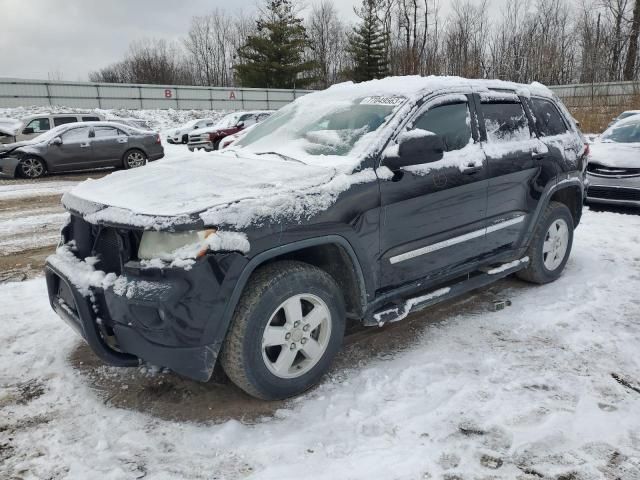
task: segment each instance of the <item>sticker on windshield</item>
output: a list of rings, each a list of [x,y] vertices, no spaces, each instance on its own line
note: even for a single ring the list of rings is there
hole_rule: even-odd
[[[384,96],[370,96],[362,99],[360,103],[362,105],[398,105],[402,103],[405,99],[404,97]]]

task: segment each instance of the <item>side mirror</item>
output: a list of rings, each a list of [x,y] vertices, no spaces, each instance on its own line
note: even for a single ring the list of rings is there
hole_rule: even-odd
[[[194,127],[194,130],[199,128],[198,124],[197,126],[196,124]]]
[[[245,124],[245,122],[243,121],[239,122],[238,122],[236,126],[236,127],[241,128],[243,128]]]
[[[34,133],[34,129],[30,127],[28,127],[24,129],[22,133],[26,135],[29,135]]]
[[[50,141],[50,145],[56,145],[58,146],[63,144],[61,137],[56,137]]]
[[[428,131],[419,129],[403,132],[398,138],[398,142],[397,149],[393,148],[388,150],[385,154],[382,164],[393,170],[397,170],[403,167],[434,162],[442,159],[444,152],[444,143],[440,136]]]

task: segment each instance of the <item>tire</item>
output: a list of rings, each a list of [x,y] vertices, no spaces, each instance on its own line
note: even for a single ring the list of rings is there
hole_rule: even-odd
[[[137,149],[133,149],[126,152],[123,157],[123,168],[126,169],[136,168],[142,166],[144,166],[147,162],[147,155],[142,151]]]
[[[223,139],[217,139],[219,140],[214,141],[212,145],[212,151],[220,150],[219,149],[220,144],[222,140]]]
[[[297,261],[280,261],[258,269],[249,280],[239,301],[221,353],[221,364],[228,377],[239,387],[252,396],[266,400],[284,399],[302,393],[316,384],[329,368],[342,343],[345,326],[345,308],[343,296],[334,279],[326,272],[314,266]],[[263,341],[270,341],[271,345],[263,348]]]
[[[39,178],[45,175],[47,170],[44,161],[37,157],[31,157],[26,157],[21,160],[17,167],[19,175],[24,178],[34,179]]]
[[[188,142],[188,134],[187,136],[186,134],[182,136],[182,144],[187,144]]]
[[[569,258],[572,246],[574,227],[573,217],[568,207],[561,203],[552,201],[545,210],[537,226],[526,254],[529,258],[529,264],[527,268],[517,272],[517,276],[526,281],[539,284],[549,283],[559,278]]]

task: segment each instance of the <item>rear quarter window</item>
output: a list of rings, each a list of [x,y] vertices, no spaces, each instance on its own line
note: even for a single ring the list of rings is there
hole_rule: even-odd
[[[567,132],[568,130],[566,123],[555,105],[550,101],[544,99],[532,98],[531,102],[536,121],[537,126],[541,136],[548,136],[559,135]]]
[[[83,122],[89,122],[100,121],[100,119],[99,117],[91,116],[85,116],[81,118]]]

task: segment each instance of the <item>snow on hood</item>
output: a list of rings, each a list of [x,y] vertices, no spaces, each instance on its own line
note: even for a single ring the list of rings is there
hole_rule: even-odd
[[[231,152],[227,154],[187,155],[164,161],[158,162],[133,170],[116,172],[98,180],[88,179],[63,196],[63,205],[86,216],[88,221],[103,221],[126,224],[148,228],[168,228],[172,224],[187,223],[191,216],[206,211],[217,211],[234,202],[240,202],[262,205],[276,197],[287,196],[329,182],[335,175],[335,170],[325,167],[311,166],[269,155],[257,156],[238,156]],[[236,224],[233,218],[218,219],[218,223]]]
[[[624,168],[640,168],[640,144],[636,143],[594,142],[590,146],[589,162],[598,164],[609,167]]]
[[[23,123],[19,120],[11,118],[0,118],[0,132],[10,136],[15,136],[19,130],[22,124]]]

